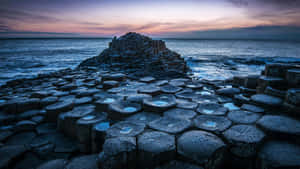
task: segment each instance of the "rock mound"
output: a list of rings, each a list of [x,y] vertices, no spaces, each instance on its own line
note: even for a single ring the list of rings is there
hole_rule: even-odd
[[[137,77],[152,76],[157,78],[184,77],[187,70],[187,66],[183,58],[181,58],[179,54],[170,50],[166,47],[165,42],[161,40],[154,40],[148,37],[132,32],[130,32],[118,38],[114,37],[110,43],[108,48],[104,50],[100,55],[86,60],[82,62],[79,66],[79,68],[83,68],[96,67],[99,69],[114,71],[120,71],[131,75]]]

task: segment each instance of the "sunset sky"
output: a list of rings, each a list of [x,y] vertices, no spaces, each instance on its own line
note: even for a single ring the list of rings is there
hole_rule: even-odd
[[[247,30],[257,31],[266,29],[270,32],[277,32],[293,34],[300,36],[300,0],[181,0],[183,1],[175,0],[0,0],[0,37],[44,36],[95,37],[109,37],[122,34],[130,31],[134,31],[158,37],[195,37],[212,34],[212,37],[217,32],[225,34],[233,30],[236,32]]]

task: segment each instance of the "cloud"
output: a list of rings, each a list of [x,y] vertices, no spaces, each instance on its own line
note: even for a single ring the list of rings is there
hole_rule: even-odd
[[[11,30],[12,29],[8,26],[2,23],[0,23],[0,32],[6,32]]]
[[[179,32],[170,32],[165,34],[164,37],[169,38],[174,38],[207,39],[243,39],[264,40],[295,40],[299,41],[300,39],[300,27],[294,26],[266,26],[262,25],[260,26],[241,28],[237,28],[218,30],[197,31]]]
[[[0,8],[0,13],[1,19],[21,21],[28,22],[40,23],[43,22],[55,22],[62,21],[59,19],[54,17],[37,14],[36,14],[29,12],[19,10],[9,9]]]

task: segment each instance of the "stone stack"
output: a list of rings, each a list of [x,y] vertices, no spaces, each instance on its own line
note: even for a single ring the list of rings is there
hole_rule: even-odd
[[[233,78],[233,86],[239,87],[239,88],[248,93],[249,98],[256,104],[271,109],[275,107],[280,108],[280,107],[291,112],[299,112],[300,94],[300,66],[292,64],[281,64],[277,63],[275,64],[270,64],[266,65],[260,76],[256,75],[252,75],[244,77],[239,76]],[[241,96],[236,96],[237,100],[241,101]]]
[[[114,37],[109,44],[109,48],[105,49],[99,56],[88,59],[83,62],[79,65],[79,68],[87,68],[92,66],[97,67],[102,69],[113,70],[121,71],[133,76],[139,77],[143,77],[149,75],[158,78],[184,77],[187,70],[186,64],[183,58],[181,58],[179,54],[170,50],[166,47],[165,42],[161,40],[154,40],[148,37],[138,34],[139,33],[130,32],[118,38]]]

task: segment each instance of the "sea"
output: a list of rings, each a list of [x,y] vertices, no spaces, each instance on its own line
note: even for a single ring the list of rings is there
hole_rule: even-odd
[[[214,80],[223,80],[238,75],[260,74],[261,70],[263,70],[266,63],[295,63],[300,65],[300,41],[282,41],[260,40],[205,40],[201,39],[197,40],[191,39],[164,39],[168,48],[177,52],[186,60],[191,72],[191,76],[201,79]],[[42,73],[47,73],[67,68],[73,69],[82,61],[90,57],[99,55],[108,45],[111,39],[95,38],[61,38],[57,39],[53,38],[44,39],[38,38],[33,39],[0,39],[0,86],[11,80],[21,78],[30,78]]]

